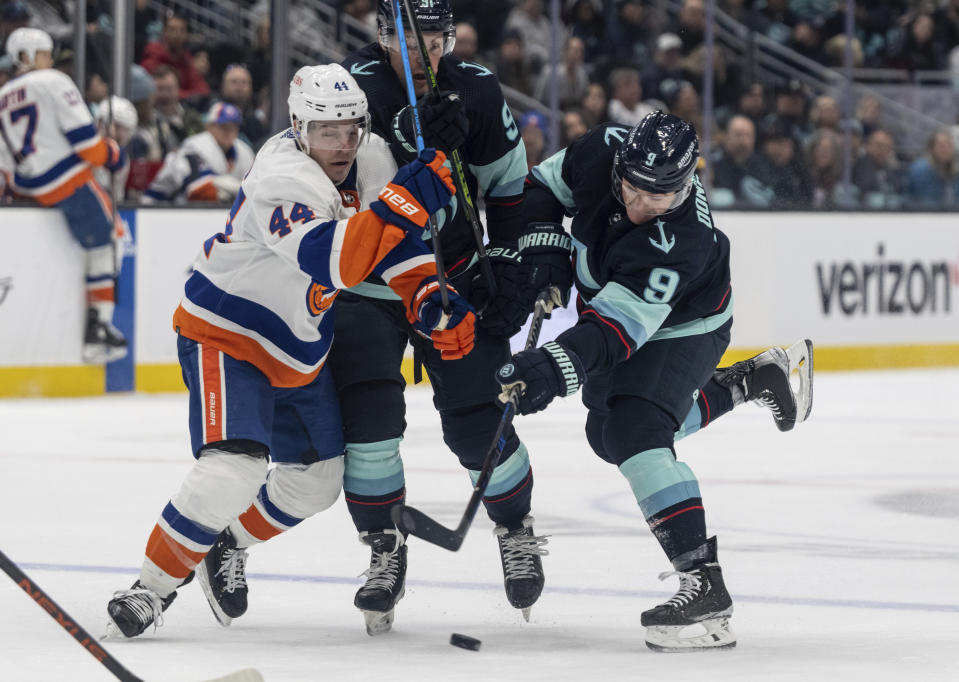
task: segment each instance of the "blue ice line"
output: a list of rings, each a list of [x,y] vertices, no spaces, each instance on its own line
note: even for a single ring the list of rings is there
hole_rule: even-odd
[[[735,594],[735,601],[743,603],[786,605],[816,607],[853,608],[878,610],[959,613],[959,604],[942,604],[836,599],[746,595]],[[544,591],[551,594],[563,594],[572,596],[626,598],[645,598],[658,599],[664,597],[664,592],[602,588],[585,588],[554,586],[547,585]],[[21,569],[28,570],[85,573],[138,574],[140,569],[123,567],[40,563],[21,563]],[[266,573],[249,573],[248,578],[253,581],[260,580],[283,582],[302,582],[324,584],[340,584],[355,585],[362,581],[358,578]],[[413,587],[486,591],[502,591],[502,583],[482,583],[451,581],[408,580],[407,584]]]

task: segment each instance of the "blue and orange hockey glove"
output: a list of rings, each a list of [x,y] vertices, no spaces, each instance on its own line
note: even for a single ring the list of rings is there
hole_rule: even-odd
[[[419,153],[418,158],[399,169],[391,182],[380,192],[378,200],[371,203],[370,209],[386,222],[410,232],[418,233],[426,226],[429,216],[448,205],[455,191],[449,168],[442,166],[446,159],[442,152],[429,148]]]
[[[435,275],[424,279],[414,294],[406,317],[421,336],[431,339],[435,348],[441,351],[442,360],[453,360],[462,358],[472,350],[474,344],[475,324],[475,314],[470,304],[451,287],[447,285],[449,301],[449,314],[444,313],[439,283]]]

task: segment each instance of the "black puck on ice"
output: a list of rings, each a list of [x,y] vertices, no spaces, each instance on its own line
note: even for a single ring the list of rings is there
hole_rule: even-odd
[[[481,640],[458,633],[452,633],[450,639],[450,644],[460,648],[475,651],[479,651],[481,644]]]

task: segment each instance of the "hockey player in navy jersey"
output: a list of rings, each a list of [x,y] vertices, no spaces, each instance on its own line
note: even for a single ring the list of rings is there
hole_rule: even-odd
[[[406,36],[398,36],[390,1],[379,1],[378,41],[349,56],[343,63],[369,96],[373,130],[388,140],[399,162],[415,155],[415,136],[398,41],[407,40],[425,144],[462,155],[469,192],[485,199],[487,243],[497,294],[491,297],[489,284],[480,273],[476,242],[460,195],[437,215],[443,259],[449,281],[483,313],[477,324],[476,347],[467,359],[445,363],[415,336],[403,316],[400,302],[374,277],[340,295],[337,319],[337,343],[330,358],[343,412],[347,446],[344,496],[361,540],[372,549],[367,581],[355,595],[355,604],[364,614],[370,635],[388,630],[393,608],[404,591],[407,550],[405,539],[391,521],[389,508],[404,501],[405,481],[399,446],[405,429],[404,380],[400,370],[408,340],[430,378],[446,444],[473,477],[477,475],[500,417],[494,371],[510,358],[508,339],[520,329],[528,314],[518,299],[515,283],[518,266],[516,241],[521,229],[522,184],[528,169],[520,134],[494,74],[482,66],[451,55],[455,36],[450,0],[412,1],[443,97],[433,100],[416,40],[405,21]],[[541,559],[545,537],[534,535],[530,513],[533,479],[527,451],[511,426],[505,435],[507,443],[484,500],[500,548],[507,601],[526,614],[541,593],[544,581]]]
[[[341,417],[331,377],[325,365],[333,341],[335,300],[341,291],[375,272],[400,299],[401,315],[445,358],[460,358],[472,349],[474,316],[469,304],[450,287],[448,313],[444,313],[434,258],[420,237],[428,215],[447,205],[455,191],[442,153],[429,148],[398,171],[383,140],[369,133],[366,96],[340,65],[302,67],[291,80],[289,100],[291,127],[266,141],[242,183],[224,229],[204,242],[174,318],[181,367],[189,392],[189,422],[195,465],[163,511],[148,540],[140,576],[131,589],[117,592],[108,604],[109,630],[133,638],[160,619],[194,569],[217,619],[225,625],[246,610],[245,548],[273,537],[334,503],[342,487],[344,448]]]
[[[578,294],[578,323],[538,349],[520,352],[496,374],[504,390],[521,383],[523,390],[517,408],[522,415],[542,410],[557,396],[570,396],[581,388],[588,411],[586,436],[596,455],[617,466],[629,482],[644,517],[679,576],[681,589],[671,600],[641,614],[649,647],[668,650],[735,646],[736,638],[727,625],[733,608],[717,559],[716,538],[707,536],[703,502],[694,472],[675,457],[674,441],[697,430],[740,403],[754,399],[770,408],[781,431],[806,419],[811,408],[812,344],[805,340],[786,350],[776,348],[722,370],[716,368],[729,342],[733,308],[727,237],[715,226],[703,187],[695,172],[700,151],[695,133],[687,121],[656,111],[632,129],[612,124],[602,124],[530,171],[523,208],[528,231],[519,239],[523,276],[523,296],[529,306],[543,287],[556,286],[566,293],[574,278]],[[692,624],[702,623],[707,633],[684,637],[679,631]],[[572,217],[571,235],[560,225],[564,214]],[[795,371],[800,387],[793,390],[788,379]]]

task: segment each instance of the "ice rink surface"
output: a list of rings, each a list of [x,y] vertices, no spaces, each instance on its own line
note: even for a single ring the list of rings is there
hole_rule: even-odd
[[[516,680],[668,680],[697,682],[798,680],[959,680],[959,370],[818,374],[812,418],[789,434],[778,433],[768,412],[750,404],[678,444],[677,451],[700,477],[710,530],[719,536],[719,557],[736,606],[732,624],[740,642],[735,650],[673,655],[650,652],[644,645],[638,614],[674,593],[677,579],[656,580],[669,566],[642,520],[625,478],[591,454],[583,436],[584,411],[577,399],[560,400],[544,414],[517,420],[534,462],[536,531],[552,535],[545,564],[547,586],[528,623],[506,603],[495,540],[482,509],[461,551],[453,554],[411,539],[407,590],[391,634],[369,638],[351,601],[369,552],[358,543],[342,499],[331,509],[250,552],[250,612],[227,629],[217,625],[197,585],[182,588],[162,627],[135,640],[106,642],[109,651],[145,680],[200,680],[255,665],[270,682],[320,680]],[[0,401],[0,547],[89,630],[102,634],[111,591],[128,587],[136,577],[147,535],[191,464],[186,425],[186,394],[163,396],[123,395],[92,399]],[[5,576],[0,581],[0,681],[111,680],[111,674],[75,643]],[[409,389],[408,434],[404,444],[409,503],[454,524],[470,493],[468,480],[442,442],[428,390]],[[447,644],[452,631],[482,639],[480,652],[460,650]]]

